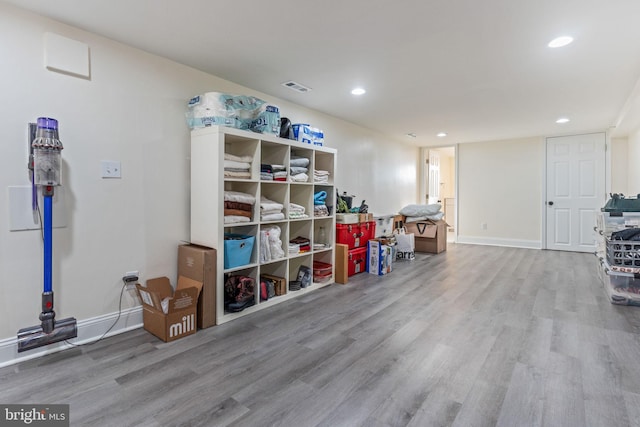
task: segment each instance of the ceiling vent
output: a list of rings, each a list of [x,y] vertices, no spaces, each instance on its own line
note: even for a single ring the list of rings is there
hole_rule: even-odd
[[[311,91],[312,89],[296,82],[292,81],[288,81],[281,84],[284,86],[300,93],[306,93]]]

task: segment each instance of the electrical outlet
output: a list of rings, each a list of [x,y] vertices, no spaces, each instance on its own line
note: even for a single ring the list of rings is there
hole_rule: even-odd
[[[487,223],[481,223],[481,229],[483,230],[487,230]]]
[[[139,271],[127,271],[123,276],[122,280],[128,285],[137,283],[137,282],[139,278]]]
[[[118,161],[110,161],[103,160],[101,163],[101,178],[121,178],[121,163]]]

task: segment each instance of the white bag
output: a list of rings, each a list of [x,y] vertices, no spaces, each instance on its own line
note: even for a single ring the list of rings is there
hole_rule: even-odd
[[[397,244],[396,249],[396,260],[415,260],[415,237],[413,233],[406,233],[406,229],[404,226],[403,228],[395,229],[393,233],[396,239]]]

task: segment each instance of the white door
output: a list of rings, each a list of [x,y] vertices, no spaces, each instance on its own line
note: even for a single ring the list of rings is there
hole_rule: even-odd
[[[439,152],[433,150],[429,150],[428,165],[428,186],[427,203],[431,204],[440,203],[440,157]]]
[[[546,235],[547,249],[583,252],[593,252],[595,248],[595,238],[594,229],[596,212],[605,204],[605,149],[606,139],[604,133],[547,138],[547,163],[546,218],[547,228]]]

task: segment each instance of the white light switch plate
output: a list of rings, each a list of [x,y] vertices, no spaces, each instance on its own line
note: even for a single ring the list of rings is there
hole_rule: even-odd
[[[101,178],[121,178],[121,163],[118,161],[112,161],[103,160],[101,163]]]

